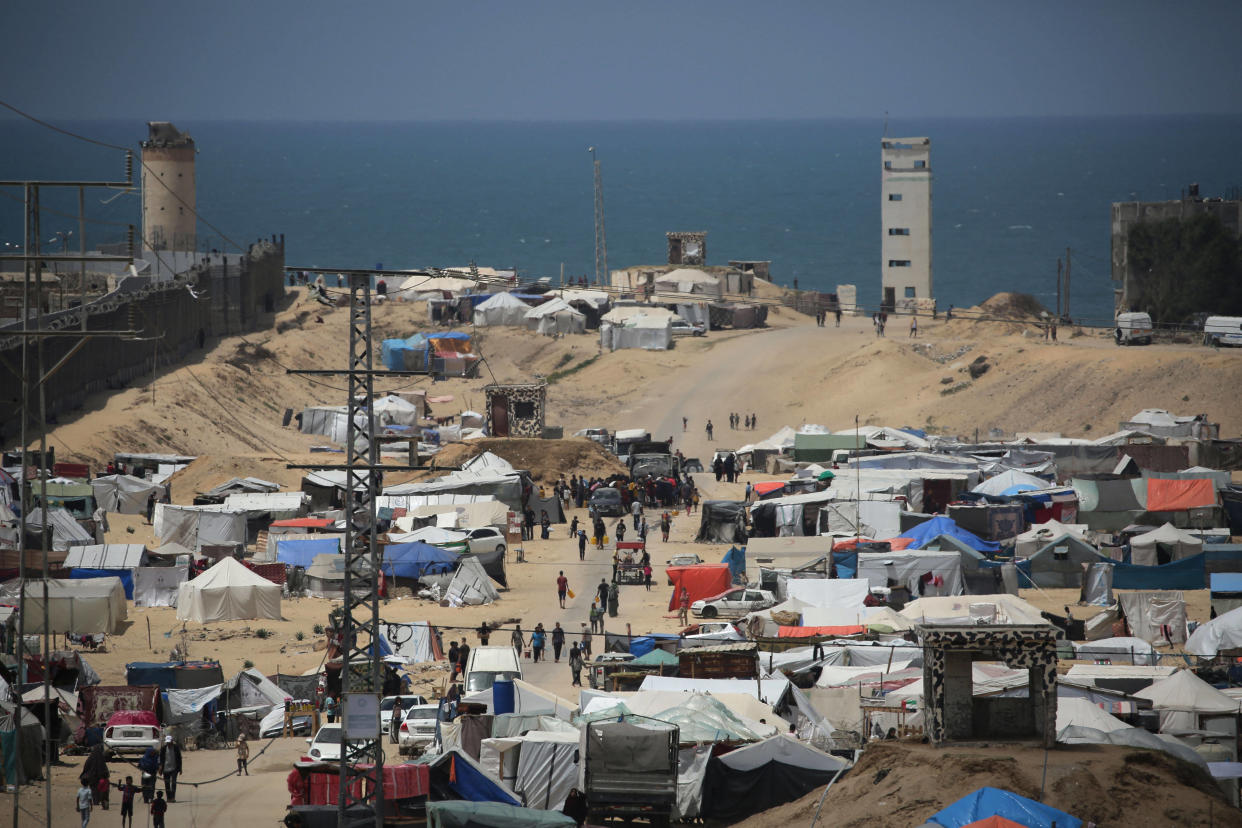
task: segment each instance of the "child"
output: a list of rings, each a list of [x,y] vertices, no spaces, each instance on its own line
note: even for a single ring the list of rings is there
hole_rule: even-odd
[[[245,733],[241,733],[238,737],[236,745],[237,753],[237,775],[248,775],[248,761],[250,750]],[[397,703],[399,711],[400,702],[398,699]]]
[[[124,784],[118,783],[116,785],[122,796],[121,805],[121,814],[122,828],[126,825],[126,819],[128,816],[129,828],[132,828],[133,821],[134,801],[135,795],[138,789],[133,783],[133,776],[126,776]]]
[[[164,816],[167,811],[168,804],[164,797],[164,792],[161,790],[156,792],[156,799],[151,803],[150,810],[152,821],[152,828],[165,828]]]
[[[81,816],[81,824],[82,828],[86,828],[90,820],[91,811],[93,803],[93,794],[86,776],[81,777],[81,786],[78,790],[76,796],[76,807]]]

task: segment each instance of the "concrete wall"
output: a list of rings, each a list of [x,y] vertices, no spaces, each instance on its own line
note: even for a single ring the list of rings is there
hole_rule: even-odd
[[[882,141],[881,234],[882,302],[888,294],[885,289],[892,288],[895,309],[907,308],[911,300],[926,299],[934,296],[932,274],[932,177],[930,161],[930,140],[926,138],[886,138]]]
[[[233,265],[201,263],[176,281],[158,282],[141,277],[122,280],[116,290],[87,305],[88,330],[140,330],[144,340],[94,339],[70,358],[45,384],[49,419],[80,408],[90,394],[123,388],[160,366],[173,365],[217,338],[253,330],[265,324],[264,310],[274,310],[284,298],[284,240],[255,244],[246,255],[229,257]],[[0,390],[0,444],[10,444],[20,431],[21,384],[2,363],[21,368],[21,340],[0,330]],[[44,364],[50,369],[78,342],[76,336],[44,340]],[[43,328],[75,329],[81,326],[77,308],[43,317]],[[197,300],[186,285],[193,285]]]

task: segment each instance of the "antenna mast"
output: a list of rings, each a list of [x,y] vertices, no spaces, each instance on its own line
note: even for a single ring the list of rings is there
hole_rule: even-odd
[[[591,146],[587,149],[592,154],[594,177],[594,205],[595,263],[595,281],[597,285],[604,284],[608,276],[605,223],[601,169],[595,147]]]

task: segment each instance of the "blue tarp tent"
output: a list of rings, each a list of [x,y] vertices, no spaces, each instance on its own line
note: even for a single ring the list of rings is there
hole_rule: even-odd
[[[746,552],[745,547],[731,547],[722,559],[722,562],[728,564],[732,578],[734,583],[739,583],[739,577],[745,583],[746,557]]]
[[[1153,566],[1126,564],[1118,564],[1114,565],[1113,589],[1148,589],[1165,590],[1188,589],[1205,589],[1206,583],[1205,562],[1207,553],[1201,553],[1184,559],[1163,565]]]
[[[130,687],[149,685],[158,685],[163,691],[176,687],[176,680],[175,671],[182,666],[183,662],[133,662],[126,665],[126,682]]]
[[[1210,592],[1235,593],[1242,593],[1242,573],[1232,572],[1227,573],[1210,573]]]
[[[293,566],[310,567],[316,555],[325,554],[340,554],[340,539],[337,535],[320,539],[278,540],[276,545],[278,562]]]
[[[852,579],[856,577],[858,563],[858,554],[856,550],[843,550],[841,551],[833,551],[832,556],[833,564],[837,578],[846,579]]]
[[[636,657],[645,655],[653,651],[658,641],[666,641],[677,640],[678,636],[666,634],[652,634],[644,636],[635,636],[629,639],[629,650],[630,654]]]
[[[70,579],[83,579],[113,577],[118,578],[122,583],[127,600],[133,600],[133,575],[132,570],[126,569],[115,570],[79,568],[71,569]]]
[[[416,579],[428,574],[451,572],[458,564],[459,558],[457,554],[432,545],[420,542],[412,542],[386,546],[383,551],[382,571],[391,576]]]
[[[407,339],[391,339],[383,341],[381,351],[382,360],[387,370],[424,370],[426,366],[426,356],[427,346],[426,337],[421,334],[416,334]]]
[[[936,516],[902,533],[900,537],[909,538],[915,541],[907,548],[918,549],[940,535],[948,535],[966,544],[977,551],[986,552],[997,552],[1001,546],[997,543],[989,542],[984,540],[957,525],[955,521],[945,516]]]
[[[949,828],[959,828],[992,816],[999,816],[1030,828],[1081,828],[1083,821],[1053,807],[1004,790],[988,787],[983,787],[962,798],[930,817],[928,823]]]
[[[460,799],[473,802],[497,802],[521,807],[521,802],[509,793],[482,770],[474,760],[462,752],[455,750],[451,750],[434,758],[429,764],[432,788],[446,788]]]

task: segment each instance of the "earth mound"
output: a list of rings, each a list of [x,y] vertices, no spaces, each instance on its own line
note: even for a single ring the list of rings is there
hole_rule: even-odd
[[[625,474],[627,469],[617,458],[596,442],[583,438],[571,438],[556,440],[528,438],[485,438],[446,446],[433,460],[438,468],[456,467],[487,450],[511,463],[515,468],[529,471],[536,482],[553,483],[563,474],[566,478],[574,474],[590,477],[604,477],[614,474]]]

